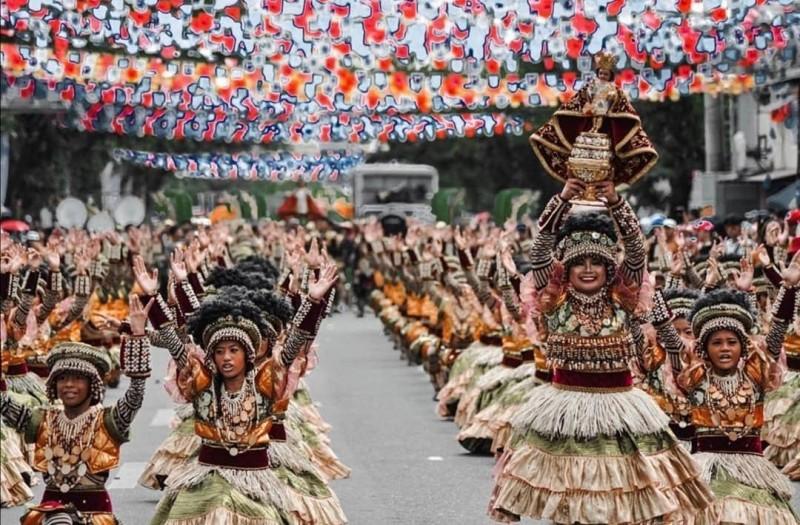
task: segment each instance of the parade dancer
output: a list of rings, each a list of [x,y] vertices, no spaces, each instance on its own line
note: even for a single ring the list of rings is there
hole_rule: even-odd
[[[199,455],[177,469],[166,479],[166,492],[157,509],[153,524],[183,525],[221,523],[267,524],[304,523],[301,512],[275,471],[270,448],[270,434],[277,402],[283,399],[286,374],[296,357],[305,350],[313,339],[326,306],[323,299],[336,281],[335,267],[322,268],[319,279],[310,281],[307,294],[302,298],[289,335],[279,354],[257,364],[257,352],[261,347],[264,319],[259,309],[249,302],[233,302],[222,296],[206,300],[193,318],[190,331],[205,353],[202,359],[190,354],[180,342],[167,346],[179,369],[178,382],[182,395],[193,404],[196,432],[202,439]],[[331,493],[320,495],[320,508],[316,511],[331,513],[327,517],[332,524],[346,522],[335,498]],[[156,296],[157,306],[150,318],[156,328],[169,331],[170,316],[162,298]]]
[[[571,200],[586,194],[586,183],[570,178],[560,195],[553,196],[539,219],[539,232],[532,249],[533,280],[538,293],[539,327],[549,364],[554,368],[552,383],[538,387],[512,421],[513,428],[507,449],[499,461],[489,513],[499,521],[517,521],[521,515],[552,520],[558,523],[635,523],[652,522],[709,506],[713,497],[701,480],[696,466],[668,428],[669,419],[646,393],[633,388],[629,362],[647,350],[640,328],[639,295],[645,264],[645,252],[636,215],[626,201],[619,197],[611,180],[593,184],[594,193],[607,204],[612,220],[597,213],[568,217]],[[624,246],[624,260],[618,254],[618,232]]]
[[[760,434],[764,419],[764,394],[780,385],[782,372],[779,365],[785,333],[793,318],[798,284],[800,280],[800,256],[796,256],[789,267],[783,273],[783,285],[776,298],[769,331],[764,339],[751,335],[756,318],[747,295],[735,290],[717,290],[696,301],[690,320],[696,341],[688,343],[680,337],[672,324],[669,307],[660,295],[656,294],[653,312],[654,324],[659,327],[659,336],[668,352],[673,371],[677,373],[678,385],[685,391],[692,406],[691,418],[696,430],[693,446],[694,458],[699,463],[704,480],[709,484],[717,498],[712,508],[696,517],[696,523],[720,523],[769,525],[796,524],[798,519],[791,508],[792,487],[782,473],[763,456]]]
[[[144,308],[136,295],[130,298],[130,334],[122,339],[122,370],[130,379],[130,384],[124,395],[111,407],[103,407],[102,402],[105,392],[103,377],[112,367],[106,353],[83,343],[61,343],[48,354],[47,361],[50,372],[47,382],[47,393],[52,402],[60,401],[62,405],[31,409],[17,402],[6,393],[2,392],[2,416],[5,423],[23,433],[27,442],[35,444],[33,468],[43,475],[46,487],[41,504],[31,509],[22,519],[22,525],[61,523],[108,525],[118,523],[112,512],[111,498],[104,487],[111,470],[119,465],[121,445],[128,441],[130,428],[136,413],[142,405],[146,379],[150,373],[149,343],[144,332],[150,303]]]

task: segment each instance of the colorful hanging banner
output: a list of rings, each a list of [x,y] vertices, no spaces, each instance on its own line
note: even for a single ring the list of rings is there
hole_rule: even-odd
[[[71,110],[60,118],[62,125],[81,131],[114,133],[120,135],[151,136],[171,140],[222,141],[236,143],[324,143],[337,142],[364,143],[376,140],[382,142],[430,141],[454,137],[487,137],[505,134],[520,135],[532,129],[526,127],[524,118],[499,113],[485,114],[480,113],[411,115],[362,115],[334,114],[302,121],[264,125],[235,119],[224,115],[204,114],[166,110],[146,110],[129,106],[117,106],[98,104],[83,106],[73,105]]]
[[[277,152],[260,154],[240,153],[198,153],[194,154],[153,152],[124,149],[115,149],[112,154],[115,160],[146,167],[174,172],[183,176],[197,178],[222,179],[264,180],[279,181],[288,180],[325,181],[334,182],[343,180],[349,171],[365,161],[364,155],[333,152],[317,155],[309,155],[286,152]]]
[[[0,58],[7,97],[26,97],[32,91],[57,91],[59,99],[68,102],[75,100],[142,107],[212,112],[220,111],[250,120],[265,119],[285,123],[289,118],[304,119],[310,115],[343,112],[354,114],[381,113],[436,113],[454,111],[504,111],[510,108],[552,106],[572,95],[588,77],[581,77],[573,72],[512,74],[494,80],[451,73],[373,75],[351,83],[337,79],[333,84],[317,84],[313,78],[298,90],[283,84],[275,86],[275,90],[252,90],[243,85],[228,89],[219,89],[212,77],[200,73],[186,74],[174,83],[152,77],[124,80],[104,80],[108,75],[92,75],[80,64],[97,62],[97,54],[68,53],[78,61],[62,63],[51,54],[46,58],[42,52],[27,47],[5,44],[0,47]],[[694,67],[686,65],[674,71],[646,69],[638,72],[625,68],[616,74],[616,82],[630,98],[660,101],[694,93],[740,93],[769,80],[769,76],[762,74],[723,74],[703,65]],[[113,57],[117,64],[130,65],[130,58]]]
[[[149,55],[172,59],[183,57],[217,61],[225,57],[238,57],[246,69],[270,65],[315,73],[331,65],[390,71],[397,67],[462,72],[517,72],[522,63],[538,63],[549,60],[565,69],[582,70],[581,60],[605,48],[619,55],[620,67],[671,67],[686,63],[723,62],[753,64],[797,38],[797,2],[788,0],[578,0],[569,3],[546,0],[460,0],[446,1],[408,0],[393,2],[374,0],[273,0],[236,2],[232,0],[140,0],[129,2],[102,2],[98,0],[7,0],[0,11],[0,29],[3,36],[31,41],[37,47],[115,49],[130,55]]]

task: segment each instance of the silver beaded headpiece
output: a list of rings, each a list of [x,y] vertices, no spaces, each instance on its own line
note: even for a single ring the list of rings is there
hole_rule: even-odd
[[[575,231],[562,239],[558,244],[556,248],[556,256],[562,263],[567,264],[575,259],[598,256],[612,265],[617,265],[616,255],[617,245],[610,237],[597,231]]]
[[[203,345],[206,352],[207,361],[212,357],[213,351],[215,345],[222,341],[234,341],[239,343],[245,348],[247,361],[251,364],[255,363],[257,349],[261,346],[261,337],[260,332],[255,323],[245,318],[235,318],[232,316],[226,316],[209,325],[203,332]]]
[[[708,338],[715,332],[721,330],[730,330],[738,336],[744,348],[746,348],[750,332],[755,322],[750,312],[738,304],[726,303],[720,303],[705,307],[696,312],[692,320],[692,330],[699,343],[701,349],[705,349]]]
[[[57,399],[56,383],[59,376],[65,373],[73,373],[87,377],[90,382],[90,392],[92,405],[103,400],[105,392],[105,385],[103,379],[111,368],[111,362],[108,356],[100,350],[88,344],[75,342],[68,342],[57,345],[47,356],[47,365],[51,369],[46,383],[48,397],[53,401]]]

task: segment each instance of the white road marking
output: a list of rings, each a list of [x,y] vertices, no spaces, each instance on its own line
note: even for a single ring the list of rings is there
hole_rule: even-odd
[[[116,471],[113,477],[114,479],[106,486],[110,489],[134,489],[137,485],[138,479],[146,467],[147,463],[143,462],[127,462],[122,464],[118,471]]]
[[[175,415],[174,409],[159,409],[155,414],[149,426],[158,427],[169,426],[171,422]]]
[[[443,461],[443,457],[439,456],[430,456],[426,459],[429,461]]]

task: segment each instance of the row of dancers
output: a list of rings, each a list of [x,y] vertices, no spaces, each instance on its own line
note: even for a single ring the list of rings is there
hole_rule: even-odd
[[[316,337],[322,321],[330,314],[338,271],[335,263],[308,229],[267,222],[256,229],[246,224],[227,223],[195,230],[169,253],[147,227],[129,229],[125,234],[54,230],[45,241],[26,245],[3,234],[0,275],[2,299],[3,379],[0,383],[2,445],[0,495],[4,507],[29,502],[39,475],[44,481],[42,501],[29,505],[22,524],[82,524],[107,525],[118,523],[106,485],[111,470],[119,465],[122,445],[135,438],[129,430],[146,394],[147,377],[166,373],[164,385],[176,407],[173,428],[148,463],[138,483],[164,493],[149,523],[173,525],[214,524],[345,524],[346,516],[328,482],[348,477],[350,472],[331,449],[327,424],[316,409],[303,378],[316,366]],[[169,352],[170,369],[152,371],[150,353]],[[107,387],[119,383],[125,390],[114,404],[102,404]],[[155,266],[169,269],[160,276]]]
[[[390,336],[409,362],[424,365],[434,387],[438,415],[456,422],[458,442],[471,453],[496,456],[493,493],[485,495],[490,516],[501,523],[531,517],[562,523],[674,523],[797,524],[799,518],[791,506],[792,480],[800,479],[800,321],[795,297],[800,279],[798,241],[785,233],[798,226],[794,214],[787,226],[773,218],[761,225],[761,238],[714,239],[705,222],[654,231],[646,240],[632,207],[606,182],[595,187],[606,209],[582,209],[571,202],[585,192],[585,183],[569,179],[561,193],[550,199],[534,228],[499,227],[475,223],[467,228],[414,226],[401,238],[387,239],[368,229],[365,239],[377,277],[372,304]],[[732,245],[737,253],[724,253]]]

